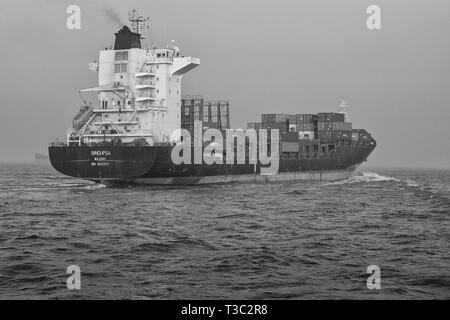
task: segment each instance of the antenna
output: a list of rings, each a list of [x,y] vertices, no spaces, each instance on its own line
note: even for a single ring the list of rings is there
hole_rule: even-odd
[[[345,122],[349,122],[348,109],[348,105],[346,101],[345,101],[343,97],[339,106],[339,113],[341,113],[345,115]]]
[[[132,9],[129,13],[129,20],[131,23],[131,28],[133,32],[140,34],[144,31],[148,31],[150,27],[149,28],[148,22],[149,24],[150,18],[148,17],[144,18],[143,16],[139,15],[138,9]]]

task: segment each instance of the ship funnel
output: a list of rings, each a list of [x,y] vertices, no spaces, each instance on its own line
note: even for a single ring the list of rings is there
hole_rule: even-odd
[[[115,41],[114,50],[127,50],[133,48],[141,48],[141,35],[138,33],[133,32],[126,26],[123,27],[123,28],[116,33],[115,34]]]

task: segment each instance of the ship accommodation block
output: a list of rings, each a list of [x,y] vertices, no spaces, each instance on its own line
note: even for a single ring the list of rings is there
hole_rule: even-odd
[[[148,50],[138,48],[132,48],[124,50],[101,50],[98,65],[98,87],[82,90],[82,92],[93,91],[98,92],[98,104],[94,109],[94,115],[81,133],[89,141],[94,141],[106,137],[119,137],[124,143],[140,137],[144,138],[151,144],[158,142],[172,142],[179,141],[179,135],[173,135],[181,126],[181,83],[183,75],[200,64],[200,60],[197,58],[180,56],[178,49],[174,48]]]

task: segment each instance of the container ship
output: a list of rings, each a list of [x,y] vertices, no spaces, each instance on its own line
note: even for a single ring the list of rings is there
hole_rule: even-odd
[[[230,102],[222,100],[207,100],[200,96],[181,95],[181,83],[184,75],[200,65],[200,58],[184,56],[174,42],[163,47],[142,48],[142,29],[146,21],[134,9],[130,13],[131,30],[127,25],[115,33],[115,45],[100,51],[98,61],[89,64],[89,68],[98,74],[98,82],[96,86],[80,90],[81,95],[93,94],[95,103],[87,103],[85,99],[70,128],[65,142],[50,142],[49,156],[52,166],[62,174],[101,183],[132,183],[162,185],[171,184],[186,184],[299,180],[335,180],[347,178],[365,161],[376,146],[374,138],[365,129],[354,129],[348,119],[346,104],[342,103],[337,111],[312,114],[262,114],[260,121],[249,123],[246,130],[230,130]],[[276,156],[277,167],[275,172],[267,173],[268,163],[261,162],[261,152],[267,148],[267,155]],[[205,139],[211,130],[231,138],[232,142],[226,141],[229,148],[213,147],[221,142],[213,138]],[[178,154],[189,161],[174,162],[174,151],[180,149],[181,144],[183,148]],[[207,161],[205,154],[212,146],[214,151],[208,155],[214,159]],[[240,131],[244,133],[244,140],[234,139]],[[256,149],[257,156],[253,158],[251,150]]]

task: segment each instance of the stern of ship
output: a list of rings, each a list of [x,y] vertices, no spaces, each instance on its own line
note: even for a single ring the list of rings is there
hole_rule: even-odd
[[[63,144],[52,144],[49,148],[49,156],[52,166],[59,172],[67,176],[104,183],[110,183],[124,181],[128,179],[139,178],[147,172],[153,167],[156,157],[156,149],[149,146],[101,146],[97,147],[89,146],[70,146]]]

